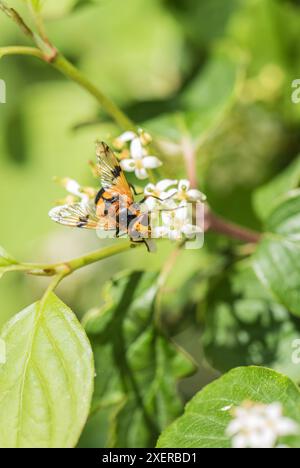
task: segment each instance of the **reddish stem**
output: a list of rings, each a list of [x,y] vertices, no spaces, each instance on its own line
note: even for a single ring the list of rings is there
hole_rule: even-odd
[[[261,238],[261,234],[252,230],[245,228],[241,226],[228,221],[216,215],[208,208],[206,211],[205,223],[206,221],[206,229],[219,234],[248,243],[258,243]]]

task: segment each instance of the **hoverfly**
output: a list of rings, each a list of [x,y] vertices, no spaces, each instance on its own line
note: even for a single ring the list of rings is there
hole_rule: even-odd
[[[148,250],[151,250],[151,231],[150,212],[143,210],[142,202],[138,203],[134,202],[134,190],[129,184],[115,155],[106,143],[99,141],[96,145],[97,164],[96,168],[101,182],[101,188],[97,194],[94,201],[75,203],[54,208],[50,211],[49,215],[51,219],[60,224],[71,227],[101,231],[113,231],[115,237],[119,238],[126,235],[135,243],[144,242],[147,246]]]

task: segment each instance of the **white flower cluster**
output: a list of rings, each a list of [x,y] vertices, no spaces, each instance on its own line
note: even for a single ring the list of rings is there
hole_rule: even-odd
[[[123,170],[127,172],[135,172],[136,177],[141,180],[144,180],[148,178],[148,170],[157,169],[163,164],[157,157],[149,154],[148,151],[148,146],[151,141],[151,136],[142,130],[138,132],[128,131],[124,133],[115,140],[114,144],[117,149],[122,150],[129,146],[129,153],[125,155],[125,159],[122,159],[120,164]]]
[[[168,238],[171,240],[179,240],[183,236],[187,238],[191,238],[203,232],[202,227],[193,225],[193,207],[196,202],[205,202],[206,196],[198,190],[191,189],[189,180],[181,180],[179,181],[166,179],[159,182],[155,185],[150,183],[145,188],[144,192],[146,199],[145,204],[150,213],[157,213],[157,226],[152,230],[156,238]]]
[[[236,407],[231,410],[233,416],[233,420],[229,424],[226,430],[226,435],[232,439],[232,448],[279,448],[277,440],[281,437],[299,434],[299,427],[297,423],[289,418],[283,416],[283,408],[281,404],[277,402],[270,404],[266,404],[250,402],[245,402],[240,406]]]

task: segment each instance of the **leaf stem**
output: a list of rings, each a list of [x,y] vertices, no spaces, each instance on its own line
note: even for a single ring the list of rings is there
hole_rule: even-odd
[[[63,271],[55,276],[51,282],[43,295],[42,300],[41,298],[40,308],[42,309],[44,305],[48,298],[49,294],[51,294],[56,289],[59,284],[63,279],[66,275]]]

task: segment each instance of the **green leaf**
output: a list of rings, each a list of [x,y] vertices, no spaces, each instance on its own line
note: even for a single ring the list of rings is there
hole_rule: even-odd
[[[1,337],[6,347],[6,363],[0,366],[0,447],[5,448],[69,448],[75,446],[88,416],[92,394],[94,373],[92,351],[84,331],[71,310],[52,293],[47,298],[28,307],[11,320],[4,328]]]
[[[253,201],[255,210],[257,214],[262,220],[266,220],[278,204],[282,201],[282,197],[288,192],[299,187],[300,181],[300,157],[298,157],[288,168],[270,182],[262,187],[261,187],[255,192]]]
[[[158,287],[156,274],[150,273],[134,272],[114,279],[107,290],[107,304],[99,311],[92,312],[86,319],[86,329],[91,341],[96,361],[96,382],[92,414],[111,406],[114,417],[110,425],[110,445],[118,447],[149,447],[153,446],[161,430],[180,414],[182,407],[176,391],[176,380],[194,371],[194,364],[158,330],[154,322],[155,302]]]
[[[294,350],[293,345],[300,335],[300,320],[292,316],[286,308],[276,303],[261,284],[248,264],[241,263],[214,285],[209,292],[205,316],[205,328],[203,336],[203,344],[206,356],[212,366],[223,372],[239,366],[256,365],[263,365],[284,373],[300,383],[300,366],[290,358]]]
[[[224,409],[240,405],[247,400],[267,404],[278,402],[282,404],[285,416],[290,418],[300,423],[300,393],[295,384],[288,378],[274,371],[264,368],[251,367],[247,368],[236,368],[202,390],[190,401],[186,407],[184,415],[171,425],[160,437],[157,446],[161,448],[169,447],[174,448],[231,448],[231,440],[224,434],[231,419],[230,411]],[[299,447],[300,441],[300,436],[288,438],[288,445],[292,447]]]
[[[291,312],[299,316],[300,312],[300,226],[300,191],[298,190],[289,194],[283,202],[273,212],[267,221],[266,227],[268,232],[258,247],[257,251],[254,256],[253,263],[254,269],[258,277],[262,283],[272,294],[274,299],[285,306]]]

